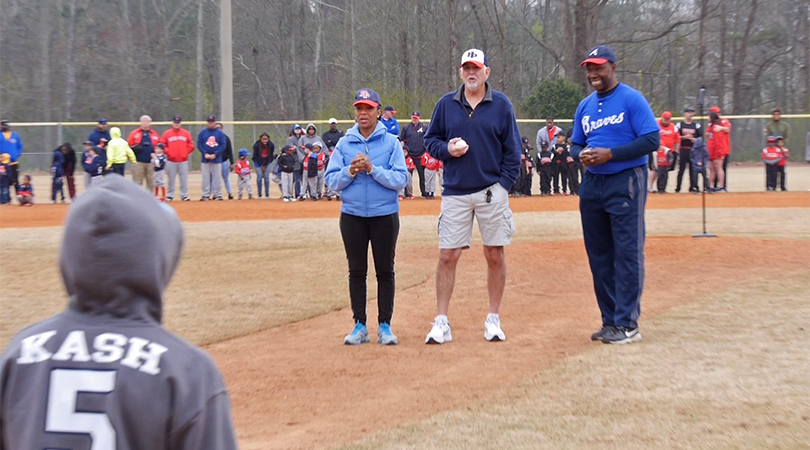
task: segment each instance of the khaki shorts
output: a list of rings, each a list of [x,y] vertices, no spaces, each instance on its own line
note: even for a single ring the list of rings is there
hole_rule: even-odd
[[[508,191],[497,182],[492,186],[475,193],[466,195],[442,196],[441,212],[438,225],[439,249],[448,249],[469,248],[471,243],[474,217],[477,221],[484,246],[498,247],[510,244],[515,228],[512,212],[509,208]],[[486,190],[491,190],[492,195],[490,204],[486,202]]]

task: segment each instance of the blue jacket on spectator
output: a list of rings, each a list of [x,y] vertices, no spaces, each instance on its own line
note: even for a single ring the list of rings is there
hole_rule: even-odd
[[[220,130],[216,128],[212,130],[205,128],[198,134],[197,147],[203,155],[210,154],[216,155],[216,159],[210,160],[203,158],[200,162],[207,164],[209,163],[218,164],[222,162],[222,155],[227,145],[226,135]]]
[[[2,132],[0,132],[0,154],[5,153],[9,154],[11,164],[16,163],[23,151],[23,144],[19,134],[12,130],[10,136],[7,140]]]
[[[487,81],[485,96],[472,112],[468,112],[469,104],[465,98],[463,85],[457,90],[444,95],[437,103],[425,137],[425,146],[429,155],[444,162],[444,189],[442,195],[465,195],[474,193],[498,183],[509,192],[519,173],[521,157],[521,142],[519,130],[510,100],[502,93],[494,90]],[[469,146],[468,152],[460,157],[452,157],[448,151],[448,141],[458,137],[463,138]]]
[[[91,141],[94,145],[99,146],[102,138],[105,139],[105,142],[109,142],[111,140],[111,136],[109,130],[102,132],[96,129],[89,134],[87,140]]]
[[[57,149],[53,153],[53,160],[51,168],[51,174],[54,179],[64,177],[64,156],[61,151]]]
[[[341,196],[342,203],[341,212],[360,217],[379,217],[399,212],[398,192],[407,185],[408,175],[401,145],[396,135],[388,133],[385,127],[379,120],[375,129],[367,140],[359,133],[359,126],[355,125],[339,140],[331,157],[325,175],[325,182],[334,191],[342,191]],[[368,155],[373,167],[371,173],[361,172],[352,177],[347,173],[352,161],[359,152]]]
[[[708,164],[709,158],[708,152],[702,138],[697,138],[694,143],[690,153],[690,160],[693,171],[698,172],[704,172],[706,169]],[[702,163],[701,166],[697,164]]]

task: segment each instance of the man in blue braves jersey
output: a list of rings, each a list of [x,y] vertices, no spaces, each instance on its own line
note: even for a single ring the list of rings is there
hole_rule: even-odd
[[[579,160],[587,169],[579,188],[581,217],[584,239],[594,283],[594,287],[602,318],[602,328],[592,335],[592,340],[613,344],[630,343],[641,339],[637,323],[640,313],[640,301],[644,279],[644,249],[645,234],[644,211],[646,196],[648,154],[659,147],[659,128],[650,106],[641,93],[617,81],[615,74],[616,56],[607,46],[598,46],[591,50],[581,66],[585,66],[588,82],[596,90],[580,103],[574,117],[571,156]]]

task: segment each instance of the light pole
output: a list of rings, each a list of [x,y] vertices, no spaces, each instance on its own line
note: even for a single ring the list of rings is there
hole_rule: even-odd
[[[702,233],[692,235],[696,238],[707,237],[716,237],[716,234],[707,233],[706,218],[706,194],[707,186],[705,185],[707,179],[704,174],[703,181],[704,186],[701,191],[702,201],[702,221],[703,229]],[[701,118],[701,127],[704,131],[704,136],[707,135],[705,127],[704,106],[705,93],[706,89],[704,85],[700,87],[698,105]],[[703,156],[699,155],[702,161]],[[708,170],[708,168],[704,168],[704,170]]]
[[[220,115],[223,122],[223,132],[228,135],[234,138],[233,129],[233,125],[228,123],[233,121],[233,85],[232,56],[232,27],[231,0],[221,0],[220,28],[221,84],[220,92],[221,94],[221,110]]]

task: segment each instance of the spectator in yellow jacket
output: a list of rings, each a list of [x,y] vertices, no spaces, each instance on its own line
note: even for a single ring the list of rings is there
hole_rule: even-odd
[[[112,127],[110,130],[111,139],[107,144],[106,150],[107,154],[107,168],[120,175],[124,176],[125,166],[128,158],[133,164],[137,161],[134,153],[126,141],[121,136],[121,130],[117,127]]]

